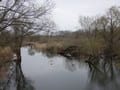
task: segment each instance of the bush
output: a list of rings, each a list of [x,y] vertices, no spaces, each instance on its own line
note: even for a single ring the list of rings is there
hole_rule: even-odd
[[[89,55],[92,55],[97,56],[102,52],[104,47],[102,43],[103,42],[101,42],[97,40],[88,40],[90,41],[86,41],[82,43],[82,48],[81,48],[83,53],[85,53]]]

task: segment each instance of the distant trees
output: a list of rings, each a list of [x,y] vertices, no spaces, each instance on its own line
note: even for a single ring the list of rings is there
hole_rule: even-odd
[[[80,16],[79,21],[80,24],[83,31],[84,30],[86,33],[86,35],[89,39],[90,35],[92,28],[91,26],[93,22],[93,18],[92,17],[84,16]]]
[[[103,43],[104,51],[105,53],[109,53],[109,56],[113,56],[115,55],[115,51],[114,53],[116,46],[120,46],[118,45],[119,43],[118,44],[119,40],[119,34],[118,34],[120,31],[120,11],[119,7],[114,6],[110,8],[109,9],[105,14],[105,15],[97,17],[81,17],[81,15],[79,20],[82,30],[86,32],[87,36],[89,41],[88,41],[90,45],[90,48],[92,47],[91,45],[95,45],[95,43],[96,41],[100,43]]]
[[[107,21],[108,19],[108,28],[107,28],[109,32],[108,46],[112,53],[113,51],[114,53],[114,44],[116,43],[117,45],[116,41],[117,42],[120,40],[115,40],[116,36],[116,31],[119,30],[120,24],[120,9],[116,7],[111,7],[108,11],[106,15]]]
[[[106,44],[105,53],[109,53],[109,56],[114,56],[116,51],[115,49],[117,44],[118,47],[119,45],[120,40],[119,42],[119,37],[120,33],[119,35],[120,29],[120,11],[119,7],[116,7],[114,6],[110,8],[109,9],[104,16],[101,16],[98,20],[100,21],[98,22],[100,27],[99,30],[102,30],[102,34],[101,32],[102,36],[103,39],[105,44]],[[119,50],[119,47],[118,48]]]
[[[44,43],[48,43],[49,45],[48,39],[49,37],[49,41],[53,43],[56,42],[61,42],[64,47],[60,49],[63,50],[67,48],[69,49],[70,46],[76,46],[77,48],[77,50],[70,52],[80,53],[76,55],[84,55],[91,56],[97,58],[104,55],[107,57],[120,56],[120,11],[119,7],[114,7],[116,6],[109,8],[109,9],[104,15],[100,16],[92,17],[80,16],[79,22],[82,28],[74,32],[66,31],[59,31],[54,33],[54,34],[50,39],[48,34],[48,36],[38,36],[40,35],[33,36],[31,40],[35,41],[39,40],[37,41]],[[43,39],[38,39],[36,38],[40,37]]]

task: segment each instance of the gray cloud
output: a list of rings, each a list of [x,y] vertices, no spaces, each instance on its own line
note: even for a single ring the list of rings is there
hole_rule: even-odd
[[[69,30],[74,29],[79,26],[78,21],[79,16],[81,15],[88,16],[101,15],[110,7],[116,5],[118,6],[120,4],[120,0],[54,0],[56,4],[56,7],[53,13],[53,18],[55,21],[59,29],[64,30]]]

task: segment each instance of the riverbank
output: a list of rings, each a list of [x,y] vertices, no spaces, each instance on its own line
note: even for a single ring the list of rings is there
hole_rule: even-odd
[[[119,56],[115,56],[110,58],[110,56],[104,55],[103,55],[101,47],[96,43],[94,46],[93,52],[90,52],[93,50],[89,50],[89,47],[87,47],[87,49],[83,47],[86,47],[86,45],[82,47],[81,47],[77,45],[73,45],[60,42],[53,42],[45,43],[31,42],[27,42],[22,45],[24,46],[33,46],[34,48],[37,52],[50,53],[55,54],[59,54],[68,58],[74,58],[79,59],[77,60],[83,59],[87,62],[91,61],[93,62],[100,59],[101,58],[105,59],[109,59],[113,58],[115,62],[116,60],[117,62],[120,61],[120,60]]]
[[[22,45],[24,46],[33,46],[36,51],[41,52],[39,51],[45,52],[49,52],[55,54],[60,54],[61,55],[69,58],[72,57],[79,59],[88,57],[90,55],[84,54],[83,55],[81,48],[77,46],[70,45],[66,45],[63,43],[59,43],[61,42],[57,43],[58,42],[51,43],[43,43],[31,42],[27,42]]]

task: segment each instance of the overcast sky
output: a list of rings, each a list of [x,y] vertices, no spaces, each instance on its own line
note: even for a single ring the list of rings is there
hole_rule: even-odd
[[[63,30],[74,30],[78,28],[79,27],[78,20],[80,15],[85,16],[90,16],[101,15],[109,8],[114,5],[120,6],[120,0],[54,0],[54,1],[56,4],[55,8],[53,12],[53,18],[58,27],[58,29]]]

